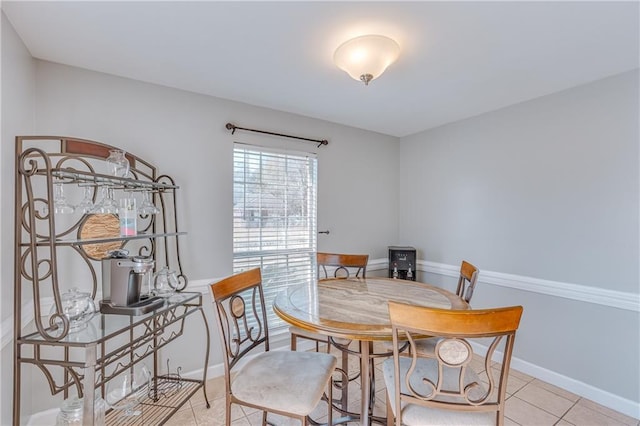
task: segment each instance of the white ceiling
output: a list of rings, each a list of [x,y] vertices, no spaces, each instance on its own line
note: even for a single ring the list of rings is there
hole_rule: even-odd
[[[34,57],[46,60],[331,121],[400,137],[639,67],[639,5],[638,1],[616,2],[480,2],[202,2],[122,2],[2,1],[2,9]],[[332,63],[333,50],[349,37],[375,32],[392,37],[402,46],[399,60],[367,87],[351,78]]]

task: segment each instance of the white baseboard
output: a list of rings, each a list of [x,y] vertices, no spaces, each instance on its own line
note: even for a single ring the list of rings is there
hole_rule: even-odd
[[[623,292],[575,284],[558,282],[529,277],[514,275],[482,270],[478,280],[486,284],[494,285],[606,306],[640,313],[640,294]],[[512,367],[517,370],[624,414],[636,418],[640,418],[640,404],[574,379],[514,357],[512,361]],[[416,266],[418,271],[453,277],[459,277],[459,266],[425,261],[418,261]],[[209,284],[219,279],[202,279],[189,282],[188,291],[209,294]],[[2,347],[12,341],[12,318],[2,322]],[[372,259],[367,266],[368,271],[388,270],[388,259]],[[222,376],[224,372],[223,363],[207,366],[207,378]],[[185,377],[195,378],[202,377],[202,369],[184,374]],[[35,421],[44,412],[35,414],[31,418]],[[32,308],[22,309],[25,314],[32,313]],[[273,341],[275,347],[279,342]],[[28,424],[43,424],[30,422]],[[282,348],[288,347],[283,343]]]
[[[59,412],[59,409],[51,409],[44,411],[39,412],[34,414],[30,416],[26,422],[26,426],[36,426],[55,425],[57,416]]]
[[[512,368],[563,389],[616,411],[636,419],[640,419],[640,404],[585,383],[533,364],[514,357],[511,366]]]
[[[523,360],[516,357],[512,357],[511,364],[511,368],[545,382],[563,389],[581,397],[588,399],[606,407],[636,419],[640,419],[640,404],[574,379]],[[473,350],[482,353],[486,352],[487,347],[476,343],[472,343]],[[503,352],[497,351],[492,358],[494,362],[502,362]]]

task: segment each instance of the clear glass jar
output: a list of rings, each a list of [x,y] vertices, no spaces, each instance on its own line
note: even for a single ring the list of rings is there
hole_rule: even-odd
[[[63,401],[62,405],[56,419],[56,426],[83,426],[83,399],[75,396]],[[106,403],[101,397],[96,397],[94,405],[94,426],[105,426],[105,421]]]
[[[93,317],[97,311],[95,304],[89,293],[79,291],[79,289],[74,287],[61,295],[62,312],[59,314],[66,316],[69,321],[69,333],[80,331],[85,328],[87,324]],[[51,308],[50,314],[56,313],[56,307],[54,303]],[[63,326],[59,322],[58,326]]]
[[[118,177],[124,177],[128,176],[130,164],[125,155],[124,151],[116,149],[109,151],[110,153],[106,160],[109,166],[111,174]]]
[[[159,271],[155,274],[154,279],[154,293],[159,296],[164,297],[169,297],[174,294],[178,287],[179,283],[177,275],[175,271],[171,270],[166,266]]]

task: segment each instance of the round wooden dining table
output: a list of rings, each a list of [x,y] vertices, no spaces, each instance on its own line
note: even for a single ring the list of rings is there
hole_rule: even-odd
[[[334,338],[343,338],[361,341],[361,379],[362,403],[359,418],[362,425],[369,425],[371,416],[370,407],[371,398],[370,363],[374,341],[392,340],[392,331],[388,311],[388,301],[406,302],[416,305],[446,309],[468,309],[469,305],[463,299],[448,291],[432,285],[413,281],[376,277],[365,278],[329,279],[317,281],[317,285],[308,285],[293,287],[277,295],[273,307],[276,314],[286,322],[297,327]]]

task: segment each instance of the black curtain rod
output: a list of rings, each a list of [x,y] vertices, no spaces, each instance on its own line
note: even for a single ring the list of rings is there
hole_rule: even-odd
[[[231,123],[226,123],[226,129],[231,130],[232,136],[236,130],[241,130],[260,133],[283,137],[296,139],[314,142],[318,143],[318,147],[324,145],[328,145],[328,141],[325,139],[320,140],[318,139],[313,139],[302,137],[283,134],[267,131],[253,129],[240,127],[235,125]]]

